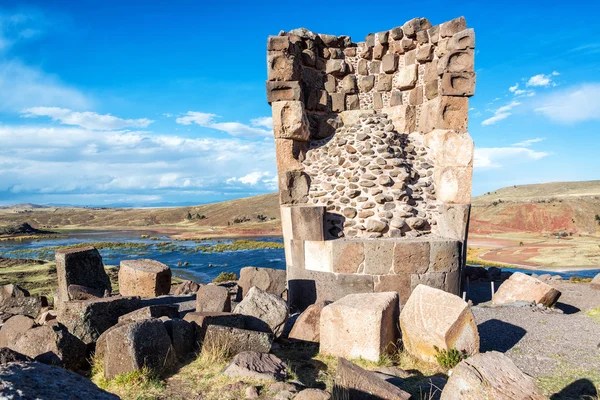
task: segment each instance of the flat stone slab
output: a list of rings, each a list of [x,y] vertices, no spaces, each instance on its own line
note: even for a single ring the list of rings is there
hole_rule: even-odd
[[[247,351],[238,354],[234,357],[229,365],[224,369],[223,374],[231,378],[247,378],[270,381],[282,380],[287,378],[287,365],[275,355],[251,351]]]
[[[531,302],[535,301],[538,304],[543,304],[549,308],[556,303],[561,295],[561,292],[544,282],[531,276],[518,272],[516,272],[498,288],[497,292],[492,296],[492,304],[505,304],[520,301]]]
[[[385,292],[379,293],[351,294],[323,308],[320,319],[320,353],[351,359],[362,358],[376,362],[380,359],[381,355],[395,346],[399,336],[397,325],[399,311],[398,296],[396,292]]]

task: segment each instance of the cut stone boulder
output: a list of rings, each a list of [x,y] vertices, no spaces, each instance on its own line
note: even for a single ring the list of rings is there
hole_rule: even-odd
[[[70,284],[67,289],[68,295],[70,300],[88,300],[92,299],[103,298],[105,293],[103,290],[91,288],[82,285],[78,285]]]
[[[286,271],[269,268],[245,267],[240,270],[240,277],[238,284],[242,293],[242,298],[246,296],[251,287],[255,286],[267,292],[281,297],[284,296],[286,289]]]
[[[100,295],[99,297],[103,297],[105,293],[111,294],[111,285],[110,280],[104,269],[102,258],[97,249],[91,246],[85,246],[87,247],[60,249],[55,254],[58,284],[57,296],[58,302],[62,302],[75,299],[70,297],[68,289],[70,285],[80,285],[88,288],[97,290]]]
[[[171,269],[166,265],[154,260],[146,259],[141,259],[137,260],[127,260],[121,261],[118,277],[119,283],[119,291],[122,296],[139,296],[143,298],[150,298],[169,294],[171,283]]]
[[[330,301],[320,301],[310,306],[299,315],[294,324],[288,336],[291,339],[317,343],[320,343],[320,322],[322,309],[331,303]]]
[[[331,394],[323,390],[317,389],[306,389],[299,392],[294,398],[296,400],[331,400]]]
[[[199,288],[199,289],[196,295],[196,312],[231,312],[231,300],[227,288],[215,285],[206,285]]]
[[[252,351],[247,351],[238,354],[234,357],[229,365],[224,369],[223,374],[231,378],[246,378],[271,381],[283,380],[287,378],[287,365],[280,359],[274,355]]]
[[[42,296],[31,296],[27,290],[23,289],[16,285],[10,284],[0,287],[0,314],[25,315],[35,318],[40,314],[42,307],[48,306],[47,299]]]
[[[195,339],[196,343],[203,343],[208,327],[212,325],[230,327],[243,329],[245,327],[243,315],[221,312],[192,312],[185,315],[184,320],[189,322],[195,327]]]
[[[411,398],[410,394],[381,378],[375,373],[364,369],[343,358],[339,358],[333,390],[333,399],[340,399],[364,400],[381,399],[407,400]]]
[[[199,284],[195,282],[190,280],[186,280],[177,286],[174,292],[174,295],[178,296],[180,295],[184,295],[193,294],[197,292],[199,290],[200,286]]]
[[[64,326],[56,325],[53,326],[47,325],[29,329],[18,337],[9,347],[15,351],[32,358],[36,361],[47,364],[58,365],[64,368],[72,370],[77,370],[85,365],[86,359],[86,345],[79,339],[67,331]]]
[[[280,297],[276,295],[270,294],[256,287],[251,287],[246,296],[235,308],[234,313],[245,315],[245,325],[247,329],[267,332],[271,332],[278,336],[283,332],[288,315],[288,310],[286,302]]]
[[[59,367],[33,362],[25,362],[21,361],[0,365],[0,393],[8,399],[42,399],[65,400],[79,399],[94,400],[117,400],[120,398],[99,388],[89,379]]]
[[[4,347],[8,347],[16,341],[16,339],[24,333],[35,326],[34,320],[26,316],[20,315],[16,315],[7,320],[2,326],[0,330],[0,348]]]
[[[548,400],[532,377],[524,373],[505,355],[495,351],[475,355],[464,360],[455,367],[441,395],[441,400],[478,400],[482,399],[503,400],[521,399],[526,400]]]
[[[422,284],[415,288],[402,310],[400,317],[400,325],[402,333],[402,339],[405,350],[417,358],[430,362],[435,363],[438,350],[446,350],[455,349],[471,355],[479,352],[479,336],[475,319],[467,303],[457,296]]]
[[[269,333],[216,325],[212,325],[207,328],[202,347],[203,349],[218,348],[226,348],[229,355],[234,355],[246,351],[255,351],[263,353],[268,353],[271,349],[273,337]]]
[[[492,296],[492,304],[503,304],[521,301],[530,302],[534,302],[550,307],[554,305],[562,293],[549,285],[541,281],[526,274],[516,272],[498,288],[497,292]]]
[[[150,305],[152,306],[147,306],[128,313],[119,317],[117,322],[138,321],[153,318],[167,317],[170,318],[179,318],[179,314],[178,307],[173,305]]]
[[[176,363],[176,358],[169,334],[162,321],[157,319],[147,319],[149,320],[130,322],[116,327],[107,332],[105,342],[105,348],[103,352],[104,366],[104,375],[105,379],[111,379],[119,375],[126,374],[146,367],[154,374],[162,376],[172,370]]]
[[[169,336],[176,355],[178,360],[182,362],[194,355],[197,348],[197,344],[195,333],[195,326],[189,322],[178,318],[166,319],[166,317],[162,317],[163,322]]]
[[[140,308],[141,306],[139,297],[111,297],[95,300],[71,301],[58,304],[57,313],[57,321],[67,327],[69,331],[89,345],[95,342],[101,334],[111,327],[117,324],[119,317]]]
[[[380,359],[381,355],[392,349],[396,345],[399,335],[397,324],[399,311],[398,294],[394,292],[351,294],[323,308],[320,319],[320,353],[352,359],[357,358],[362,358],[376,362]]]

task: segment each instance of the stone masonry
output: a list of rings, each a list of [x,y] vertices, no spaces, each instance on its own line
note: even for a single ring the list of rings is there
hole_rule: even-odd
[[[318,300],[335,300],[349,293],[397,291],[402,305],[416,285],[422,283],[457,294],[460,290],[460,276],[465,257],[468,218],[470,210],[473,151],[473,143],[467,131],[468,98],[474,94],[474,31],[467,28],[465,19],[461,17],[435,26],[424,18],[417,18],[391,30],[368,35],[363,42],[355,43],[347,36],[316,34],[303,28],[269,37],[267,47],[267,98],[272,107],[280,196],[288,275],[289,297],[293,307],[302,308]]]

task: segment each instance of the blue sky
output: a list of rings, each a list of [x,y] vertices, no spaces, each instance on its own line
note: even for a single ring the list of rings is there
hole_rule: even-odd
[[[599,179],[600,67],[600,36],[596,28],[600,2],[563,2],[551,1],[487,2],[398,2],[367,7],[365,2],[340,1],[334,10],[296,2],[104,1],[4,1],[0,2],[0,205],[21,202],[92,205],[127,204],[194,204],[271,192],[276,190],[274,148],[264,86],[266,75],[266,37],[302,26],[319,33],[346,34],[361,42],[368,33],[389,29],[421,15],[438,24],[463,14],[476,33],[477,94],[470,99],[470,132],[477,146],[473,190],[476,195],[504,186],[553,181]]]

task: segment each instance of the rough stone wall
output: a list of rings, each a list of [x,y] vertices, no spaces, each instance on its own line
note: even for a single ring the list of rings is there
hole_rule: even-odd
[[[281,33],[268,39],[267,71],[267,98],[272,107],[282,215],[285,207],[302,207],[305,217],[298,219],[286,229],[283,217],[289,275],[292,256],[291,229],[304,232],[304,236],[294,233],[293,240],[320,241],[341,238],[345,240],[411,240],[420,237],[433,241],[443,238],[465,243],[471,194],[473,143],[467,131],[468,97],[474,94],[474,31],[467,29],[465,19],[461,17],[433,27],[425,18],[417,18],[391,30],[368,35],[363,42],[355,43],[347,36],[316,34],[303,28]],[[314,227],[305,206],[320,207],[325,211]],[[302,269],[338,274],[314,263]],[[359,269],[352,274],[369,274]],[[303,250],[301,257],[310,255]],[[316,232],[322,228],[322,237]]]

